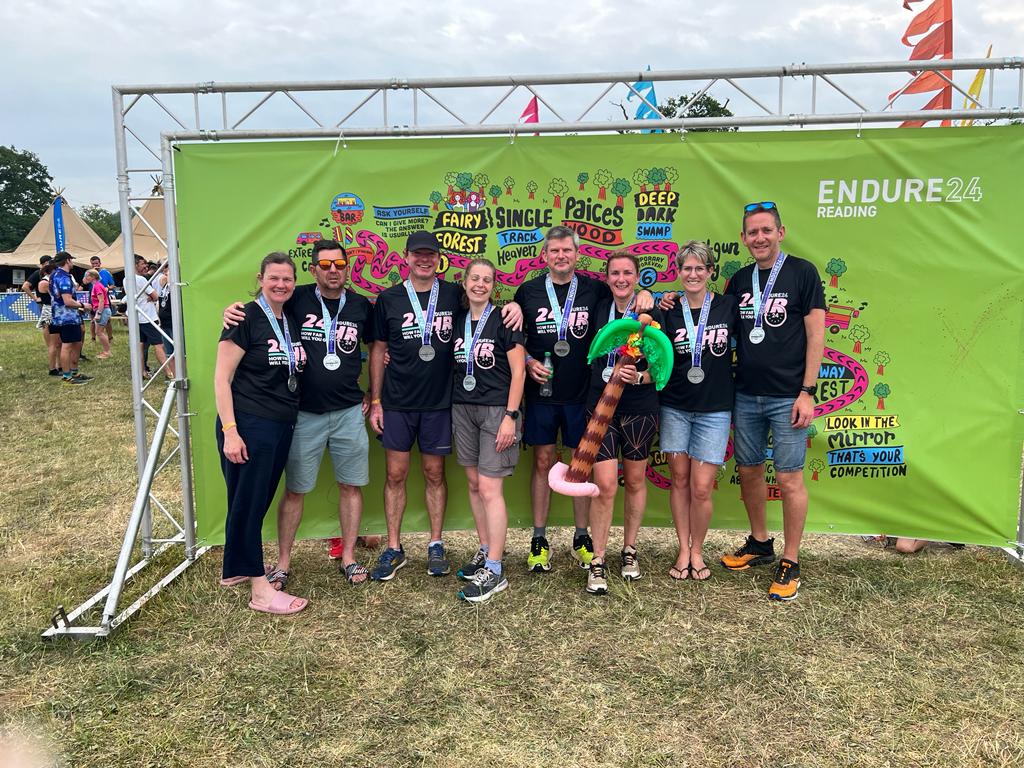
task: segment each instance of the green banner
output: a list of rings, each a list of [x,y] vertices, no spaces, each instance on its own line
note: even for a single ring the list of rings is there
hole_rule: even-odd
[[[499,266],[500,299],[509,300],[520,283],[542,272],[541,235],[552,224],[568,224],[582,237],[579,269],[600,274],[608,251],[626,246],[640,258],[642,284],[659,293],[677,282],[673,257],[681,241],[704,239],[718,257],[714,281],[719,290],[750,257],[738,242],[743,204],[773,199],[784,217],[786,251],[815,262],[823,278],[827,305],[825,359],[821,368],[815,421],[808,432],[809,531],[875,533],[994,545],[1016,540],[1024,397],[1024,274],[1014,230],[1024,168],[1024,129],[1009,127],[935,130],[895,130],[643,135],[390,140],[190,144],[178,147],[175,163],[192,419],[196,502],[201,539],[211,544],[222,540],[225,496],[214,432],[213,371],[222,307],[254,290],[259,261],[270,250],[290,251],[305,283],[311,243],[321,237],[339,239],[354,257],[350,282],[370,297],[404,277],[403,244],[409,231],[434,229],[444,246],[441,266],[445,279],[458,280],[468,258],[485,254]],[[323,461],[318,489],[308,497],[301,537],[337,535],[337,494],[329,459]],[[730,445],[729,460],[718,474],[713,527],[747,527]],[[648,472],[650,487],[645,525],[670,525],[666,458],[654,447]],[[366,488],[365,532],[382,532],[383,450],[371,440],[371,484]],[[529,451],[505,488],[513,527],[530,525]],[[448,529],[473,526],[460,466],[449,460]],[[405,529],[428,529],[414,460]],[[770,524],[780,528],[781,507],[771,461],[767,463]],[[570,524],[570,504],[562,498],[553,503],[552,524]],[[273,536],[275,515],[271,510],[265,532]]]

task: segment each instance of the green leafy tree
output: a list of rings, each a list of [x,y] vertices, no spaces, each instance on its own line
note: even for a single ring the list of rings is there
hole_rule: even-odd
[[[873,389],[874,395],[878,398],[876,406],[877,410],[885,410],[885,399],[891,395],[891,389],[886,383],[878,383]]]
[[[492,199],[492,204],[497,205],[498,201],[498,197],[500,196],[502,191],[500,186],[493,184],[489,187],[488,192]]]
[[[529,194],[529,199],[535,199],[535,194],[538,188],[538,184],[533,180],[527,181],[526,187]]]
[[[605,200],[607,196],[607,189],[613,178],[611,172],[605,169],[600,169],[595,173],[594,182],[599,188],[598,200]]]
[[[668,167],[664,169],[666,176],[665,190],[671,191],[672,185],[678,180],[679,176],[678,170],[672,167]]]
[[[807,447],[810,448],[812,439],[817,436],[818,432],[817,427],[813,423],[806,429]]]
[[[393,268],[388,275],[388,281],[392,286],[396,285],[402,281],[401,275],[397,269]]]
[[[654,185],[656,191],[661,189],[661,184],[666,181],[667,175],[664,168],[656,167],[648,170],[648,182]]]
[[[554,178],[549,185],[548,192],[554,196],[553,207],[555,208],[561,208],[561,197],[570,189],[564,179],[558,178]]]
[[[725,280],[725,287],[727,287],[729,282],[736,273],[742,268],[742,264],[739,261],[731,260],[725,263],[722,268],[721,273]]]
[[[871,334],[869,329],[863,325],[854,325],[849,330],[849,335],[855,342],[853,349],[853,354],[860,354],[862,351],[862,343],[870,338]]]
[[[506,176],[503,182],[505,189],[505,194],[510,197],[516,182],[514,178],[510,176]]]
[[[825,469],[826,464],[820,459],[816,458],[809,461],[809,467],[812,472],[812,481],[818,481],[819,477],[819,472]]]
[[[632,178],[634,183],[639,187],[641,193],[645,193],[647,190],[646,186],[647,182],[648,169],[641,168],[634,171]]]
[[[825,270],[831,276],[830,285],[831,288],[837,288],[839,277],[846,273],[848,268],[845,262],[841,259],[830,259]]]
[[[721,102],[709,94],[702,94],[694,99],[695,94],[669,98],[665,103],[657,105],[659,110],[666,118],[684,117],[691,118],[724,117],[734,116],[728,108],[728,100]],[[687,131],[716,132],[735,131],[739,128],[718,127],[720,128],[686,128]],[[679,129],[669,129],[669,132],[678,132]]]
[[[589,179],[589,173],[583,171],[578,174],[577,179],[578,184],[579,182],[579,190],[584,192],[586,183]]]
[[[29,151],[20,151],[12,147],[0,146],[0,251],[10,251],[18,246],[53,200],[51,189],[52,178],[47,169],[35,154]]]
[[[448,194],[449,199],[453,195],[454,191],[454,186],[457,180],[457,173],[452,171],[445,174],[445,181],[448,187]]]
[[[884,375],[884,369],[891,361],[890,355],[884,351],[879,351],[874,357],[874,362],[877,366],[876,375]]]
[[[615,179],[611,187],[612,193],[616,195],[616,206],[623,207],[624,203],[624,196],[628,194],[631,191],[632,187],[630,183],[627,179],[621,177]]]
[[[725,465],[721,465],[716,472],[713,488],[717,490],[721,481],[725,479],[727,472]]]
[[[476,174],[473,180],[478,189],[478,193],[481,198],[484,196],[485,188],[490,182],[489,176],[485,173],[481,172]]]
[[[473,184],[473,175],[468,172],[461,172],[457,174],[456,181],[456,187],[464,192],[470,190]]]
[[[439,210],[439,206],[440,202],[444,199],[442,195],[439,191],[434,191],[430,194],[429,199],[433,204],[433,210],[435,211]]]
[[[79,216],[109,245],[121,234],[121,225],[120,214],[108,210],[96,204],[89,204],[77,210]]]

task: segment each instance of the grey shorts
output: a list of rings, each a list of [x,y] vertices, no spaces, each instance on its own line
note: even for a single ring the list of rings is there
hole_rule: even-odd
[[[452,409],[452,421],[457,461],[462,466],[476,467],[479,473],[487,477],[506,477],[512,474],[518,460],[520,452],[519,442],[522,436],[519,418],[516,423],[516,443],[499,454],[495,449],[496,436],[506,410],[504,406],[453,404]]]
[[[315,488],[325,447],[329,449],[336,481],[347,485],[364,486],[369,483],[369,468],[368,459],[369,441],[360,404],[349,408],[320,414],[299,411],[285,470],[285,485],[290,492],[303,494],[311,492]]]

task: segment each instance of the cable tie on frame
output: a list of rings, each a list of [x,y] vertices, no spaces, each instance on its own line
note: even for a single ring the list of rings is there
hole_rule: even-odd
[[[335,145],[334,151],[332,157],[336,157],[338,150],[339,143],[343,146],[343,148],[347,149],[347,142],[345,139],[343,130],[340,130],[338,138]]]
[[[863,118],[864,113],[862,112],[859,119],[858,123],[858,127],[857,131],[856,138],[861,139],[862,130]]]
[[[514,145],[516,137],[517,128],[514,124],[510,131],[510,145]]]

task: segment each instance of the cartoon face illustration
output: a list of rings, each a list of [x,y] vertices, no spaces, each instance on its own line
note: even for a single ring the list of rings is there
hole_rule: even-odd
[[[575,310],[570,313],[569,326],[570,331],[575,338],[581,339],[585,337],[589,328],[589,310]]]
[[[488,369],[493,368],[495,363],[494,348],[493,342],[480,340],[474,350],[475,365],[482,369]]]
[[[787,315],[787,298],[772,297],[767,300],[764,312],[764,318],[766,323],[770,326],[775,327],[779,327],[786,321]]]

